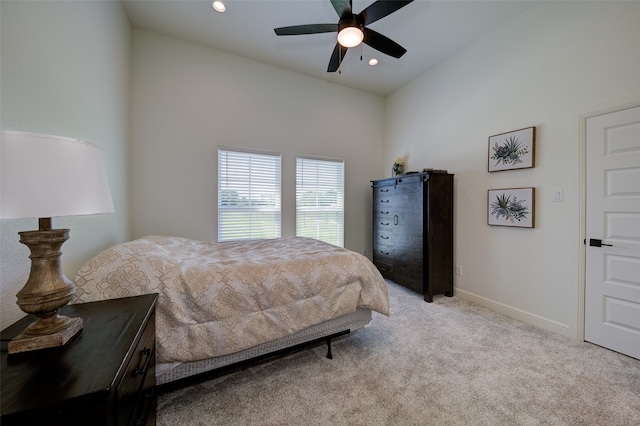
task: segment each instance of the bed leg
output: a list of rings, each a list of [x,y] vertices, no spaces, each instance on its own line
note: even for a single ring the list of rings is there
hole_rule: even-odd
[[[331,342],[331,338],[327,339],[327,353],[326,357],[329,359],[333,359],[332,353]]]

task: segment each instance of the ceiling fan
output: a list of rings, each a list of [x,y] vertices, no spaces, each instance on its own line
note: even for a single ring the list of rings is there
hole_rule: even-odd
[[[399,58],[406,53],[406,49],[387,37],[371,29],[366,26],[400,9],[414,0],[377,0],[358,14],[354,14],[352,10],[352,0],[329,0],[340,18],[337,24],[309,24],[274,28],[275,33],[279,36],[338,32],[337,41],[326,72],[333,72],[337,71],[348,49],[357,46],[362,42],[379,51],[392,57]]]

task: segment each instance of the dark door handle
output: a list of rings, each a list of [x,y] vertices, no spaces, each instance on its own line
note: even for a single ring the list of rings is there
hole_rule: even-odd
[[[602,240],[598,239],[590,239],[589,241],[589,245],[593,247],[597,247],[606,246],[613,247],[611,246],[613,245],[609,244],[602,243]]]

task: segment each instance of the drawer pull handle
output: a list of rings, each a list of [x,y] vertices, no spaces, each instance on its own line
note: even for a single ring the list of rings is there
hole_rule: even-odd
[[[151,356],[151,349],[146,347],[140,352],[141,358],[141,362],[144,356],[144,361],[142,367],[135,368],[132,372],[132,376],[135,377],[139,375],[141,375],[145,373],[148,367],[152,357]]]
[[[384,226],[386,226],[390,224],[388,223],[387,223],[381,222],[380,224]]]
[[[387,236],[382,236],[381,234],[381,238],[384,239],[389,239],[389,237]]]
[[[381,253],[385,255],[389,255],[389,252],[387,252],[381,251]]]
[[[389,189],[381,189],[380,192],[389,192]]]
[[[394,225],[398,225],[398,216],[396,215],[394,215]]]
[[[385,215],[389,214],[389,211],[385,211],[387,212],[381,212],[381,214]]]
[[[391,201],[389,200],[382,200],[379,202],[384,203],[388,203]]]

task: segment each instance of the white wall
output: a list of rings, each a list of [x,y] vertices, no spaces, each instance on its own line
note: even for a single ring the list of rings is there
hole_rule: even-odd
[[[387,98],[385,164],[390,165],[396,156],[407,156],[409,171],[425,167],[444,168],[455,174],[455,264],[462,266],[463,274],[454,278],[456,296],[467,297],[549,329],[577,337],[580,240],[579,218],[580,152],[578,128],[579,116],[600,104],[626,100],[631,96],[640,100],[640,2],[542,2],[536,6],[409,84]],[[491,135],[536,125],[536,168],[488,174],[487,169],[487,138]],[[536,187],[536,229],[493,227],[487,225],[487,189],[521,187]],[[564,203],[551,203],[551,190],[564,189]]]
[[[216,240],[216,152],[218,145],[250,147],[283,152],[283,235],[294,234],[294,160],[297,153],[346,159],[346,246],[357,251],[371,248],[371,209],[369,180],[387,176],[395,156],[408,157],[407,171],[436,166],[455,172],[455,263],[463,267],[463,276],[456,276],[456,293],[554,330],[576,336],[579,277],[579,115],[601,104],[640,95],[640,2],[543,2],[385,99],[200,46],[140,30],[131,30],[119,2],[0,2],[1,23],[1,127],[75,137],[92,141],[103,149],[117,213],[113,215],[56,219],[54,225],[71,228],[71,238],[63,247],[64,272],[71,277],[84,261],[109,245],[149,233],[171,234],[210,240]],[[22,315],[15,304],[15,294],[26,280],[29,268],[28,249],[18,242],[18,231],[36,229],[36,220],[0,221],[0,327],[4,327]],[[486,189],[515,186],[536,186],[536,229],[495,228],[486,225]],[[487,136],[532,125],[537,126],[536,169],[487,174]],[[552,188],[564,189],[565,202],[552,204],[550,197]],[[131,146],[127,145],[130,100],[131,104]]]
[[[4,1],[0,4],[1,24],[1,128],[46,133],[91,141],[103,150],[116,213],[109,215],[53,219],[55,228],[70,228],[70,238],[62,247],[64,273],[72,280],[82,263],[108,246],[129,238],[128,160],[128,106],[130,47],[130,25],[120,2]],[[29,249],[19,242],[18,231],[38,229],[37,219],[0,220],[0,327],[4,328],[25,314],[15,304],[15,295],[26,282],[30,270]]]
[[[141,30],[133,29],[132,116],[132,237],[150,234],[168,234],[204,240],[217,240],[217,150],[219,145],[260,149],[282,153],[282,236],[295,235],[295,155],[301,154],[345,159],[345,194],[346,202],[345,247],[359,251],[371,246],[371,179],[379,178],[384,132],[384,101],[382,97],[346,88],[199,45]]]

